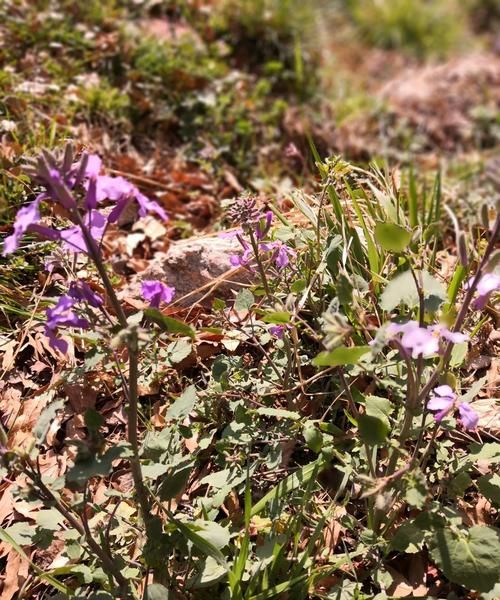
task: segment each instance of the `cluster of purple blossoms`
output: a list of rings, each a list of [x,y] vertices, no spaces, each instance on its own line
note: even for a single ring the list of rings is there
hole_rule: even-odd
[[[72,163],[72,150],[68,147],[60,165],[48,152],[39,158],[32,175],[36,181],[45,187],[45,191],[37,196],[32,202],[18,211],[13,228],[13,233],[4,240],[3,256],[16,251],[24,234],[29,231],[49,240],[61,242],[62,249],[74,253],[90,253],[89,238],[99,243],[108,225],[117,221],[129,203],[136,201],[140,217],[152,212],[167,221],[168,215],[158,203],[147,198],[132,184],[121,177],[113,177],[101,174],[102,162],[97,155],[83,155],[79,163]],[[86,329],[90,326],[89,321],[75,313],[76,304],[83,304],[98,309],[104,300],[83,281],[71,283],[67,294],[60,297],[55,306],[47,310],[47,318],[45,329],[50,345],[63,353],[67,352],[68,344],[57,335],[60,328],[67,327]],[[41,202],[53,200],[64,208],[73,225],[64,229],[54,229],[41,222],[40,208]],[[176,290],[158,282],[146,282],[142,293],[156,308],[162,300],[170,302]],[[108,215],[104,215],[96,207],[105,200],[115,203]]]
[[[295,250],[280,241],[262,241],[269,231],[272,223],[273,215],[272,211],[266,211],[257,222],[253,230],[253,235],[257,241],[257,245],[259,252],[266,253],[270,261],[274,263],[276,267],[281,269],[287,267],[296,255]],[[236,267],[243,266],[252,269],[252,262],[254,258],[254,250],[251,244],[243,237],[244,233],[244,229],[240,228],[231,232],[222,234],[222,237],[236,237],[243,249],[242,254],[236,255],[231,255],[230,260],[231,264]]]
[[[411,354],[412,358],[416,358],[421,357],[426,358],[439,353],[442,348],[441,342],[443,339],[455,343],[460,343],[469,340],[466,335],[459,332],[452,332],[442,325],[435,325],[428,327],[421,327],[417,321],[412,320],[402,324],[390,323],[386,330],[387,339],[393,339],[400,335],[399,342],[403,348]]]
[[[168,215],[158,203],[147,198],[132,184],[121,177],[113,177],[100,174],[102,163],[97,155],[84,155],[80,162],[67,166],[57,167],[45,158],[39,160],[36,178],[46,189],[29,204],[19,210],[16,216],[13,233],[4,240],[3,257],[17,250],[24,234],[29,230],[43,238],[54,241],[62,241],[63,248],[71,252],[88,252],[87,244],[79,223],[75,218],[75,211],[79,214],[84,225],[93,239],[97,241],[101,240],[108,224],[116,222],[128,204],[133,201],[137,203],[139,216],[145,216],[149,211],[168,221]],[[53,200],[68,210],[68,216],[76,225],[65,229],[59,230],[46,226],[41,222],[40,209],[41,201]],[[105,200],[117,203],[107,216],[98,211],[96,206]],[[79,204],[74,193],[78,187],[82,187],[85,194],[83,202]]]
[[[85,282],[80,280],[71,284],[67,294],[60,297],[54,307],[47,310],[46,313],[47,318],[45,328],[45,333],[51,346],[64,354],[68,349],[68,345],[66,341],[56,335],[60,327],[70,327],[83,329],[87,329],[90,325],[88,320],[77,315],[73,310],[75,306],[80,303],[84,303],[98,309],[103,303],[103,299],[91,289],[89,285]]]
[[[465,429],[470,430],[475,429],[479,421],[479,417],[475,410],[466,402],[457,403],[457,395],[449,385],[442,385],[435,388],[427,404],[427,409],[434,412],[436,421],[439,422],[448,414],[458,408],[460,418]]]

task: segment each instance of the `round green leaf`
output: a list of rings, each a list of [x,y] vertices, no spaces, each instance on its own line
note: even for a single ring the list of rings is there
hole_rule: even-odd
[[[396,224],[380,222],[376,224],[375,231],[375,239],[384,250],[399,253],[404,251],[409,245],[411,238],[411,233]]]
[[[363,355],[370,351],[370,346],[361,346],[349,347],[341,346],[330,352],[322,352],[313,359],[312,364],[316,366],[325,366],[329,367],[346,365],[351,364],[357,364],[357,363]]]
[[[435,532],[430,544],[431,556],[449,580],[466,588],[483,592],[489,592],[498,581],[500,548],[500,534],[498,530],[492,527],[484,526],[473,526],[468,531],[456,532],[450,529],[439,528]]]

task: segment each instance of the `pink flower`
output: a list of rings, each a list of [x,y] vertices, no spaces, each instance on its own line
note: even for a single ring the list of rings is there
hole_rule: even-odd
[[[171,302],[175,294],[175,288],[170,287],[159,281],[155,280],[144,280],[141,285],[142,294],[144,299],[150,302],[150,306],[158,309],[162,301],[167,303]]]
[[[475,429],[477,426],[479,420],[479,416],[476,412],[468,403],[462,402],[458,406],[460,417],[465,429],[468,430]]]
[[[431,411],[436,411],[435,418],[438,423],[449,413],[457,408],[463,425],[466,430],[474,429],[478,425],[479,416],[475,411],[468,403],[462,402],[456,407],[457,395],[449,385],[442,385],[435,388],[427,404],[427,409]]]
[[[489,300],[490,296],[493,292],[500,291],[500,276],[494,273],[485,273],[480,279],[477,285],[477,291],[478,295],[473,303],[473,307],[478,310],[481,310],[485,307]],[[473,279],[472,277],[467,283],[467,287],[471,286]]]
[[[447,414],[453,409],[457,396],[449,385],[442,385],[435,388],[427,404],[428,410],[434,411],[438,411],[435,416],[436,421],[440,422],[444,417]]]
[[[285,244],[280,241],[273,241],[275,242],[261,243],[259,246],[260,249],[266,252],[272,252],[271,256],[271,260],[275,263],[277,267],[282,268],[287,267],[290,263],[290,259],[296,256],[296,252],[291,248]]]
[[[440,343],[441,339],[445,339],[454,343],[458,343],[468,340],[467,336],[459,332],[452,332],[442,325],[436,325],[428,327],[420,327],[418,322],[412,320],[402,324],[390,323],[387,329],[387,334],[389,338],[402,334],[400,341],[401,345],[407,350],[410,351],[413,358],[417,358],[420,356],[426,358],[434,355],[440,352]]]
[[[272,211],[267,211],[264,216],[264,217],[260,219],[256,226],[255,233],[257,239],[262,240],[269,231],[272,223],[273,215]]]

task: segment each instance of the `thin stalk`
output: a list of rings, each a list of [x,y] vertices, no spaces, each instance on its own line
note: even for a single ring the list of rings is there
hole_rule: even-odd
[[[150,504],[140,465],[138,435],[138,390],[137,386],[138,372],[138,357],[137,340],[134,335],[134,339],[129,340],[129,355],[128,408],[128,440],[131,446],[133,455],[130,461],[131,469],[142,518],[146,525],[150,519]],[[80,228],[91,257],[101,278],[109,299],[114,309],[121,327],[125,329],[128,325],[125,313],[116,295],[103,263],[100,251],[83,220],[79,212],[75,209],[74,213],[75,219]]]
[[[256,261],[263,286],[267,296],[272,301],[272,297],[268,283],[266,273],[260,257],[258,244],[253,231],[250,229],[248,233]]]
[[[123,576],[117,564],[112,556],[108,555],[104,549],[96,542],[89,529],[84,526],[64,505],[51,491],[44,483],[36,468],[35,468],[28,459],[26,472],[32,480],[38,490],[43,494],[42,499],[50,502],[54,507],[85,540],[90,549],[97,557],[106,573],[110,574],[116,581],[120,588],[121,594],[125,594],[123,598],[130,598],[135,596],[130,589],[129,583]]]

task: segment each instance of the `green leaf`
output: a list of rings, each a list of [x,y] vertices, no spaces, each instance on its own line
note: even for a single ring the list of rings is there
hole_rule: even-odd
[[[251,517],[259,514],[267,505],[273,501],[281,498],[298,488],[307,484],[313,476],[315,476],[324,465],[324,460],[320,457],[311,463],[310,463],[284,479],[273,488],[251,508]]]
[[[107,450],[104,454],[75,462],[74,466],[68,470],[66,477],[67,481],[75,483],[79,485],[83,484],[92,477],[97,476],[106,476],[112,471],[112,462],[120,458],[126,458],[131,456],[131,451],[127,442],[120,442]]]
[[[407,249],[411,240],[411,233],[398,225],[391,223],[386,223],[378,222],[375,227],[375,239],[384,250],[399,253]]]
[[[21,546],[4,528],[0,527],[0,540],[1,540],[9,545],[22,557],[29,563],[31,568],[38,576],[42,580],[46,582],[54,588],[61,592],[64,596],[64,598],[70,598],[71,596],[69,587],[68,588],[49,573],[45,572],[32,562],[29,556],[26,554]],[[27,543],[31,545],[31,541]]]
[[[322,352],[315,357],[312,361],[312,364],[316,366],[325,366],[329,367],[356,364],[360,360],[362,356],[372,349],[368,346],[357,346],[351,347],[341,346],[329,352]]]
[[[363,441],[370,445],[381,445],[386,441],[390,428],[389,424],[384,419],[366,414],[363,414],[359,416],[357,423],[360,435]]]
[[[162,501],[167,501],[172,499],[182,492],[186,486],[194,464],[192,460],[185,460],[175,466],[167,476],[163,478],[160,486],[158,490],[158,495]]]
[[[497,506],[500,506],[500,476],[496,473],[488,475],[485,475],[479,478],[478,482],[478,486],[481,493],[493,503]]]
[[[215,547],[221,549],[228,545],[230,540],[230,534],[228,529],[223,527],[217,523],[212,521],[198,519],[189,524],[189,526],[196,530],[203,538]]]
[[[192,351],[192,344],[185,340],[176,340],[167,346],[166,350],[168,357],[170,363],[175,365],[179,363],[190,355]]]
[[[273,312],[268,314],[261,319],[266,323],[275,324],[285,324],[290,322],[290,313],[283,311]]]
[[[163,315],[158,309],[152,308],[148,308],[144,310],[144,315],[162,328],[166,332],[178,334],[194,338],[195,336],[195,332],[192,327],[185,323],[174,318]]]
[[[485,592],[489,592],[498,581],[498,559],[500,555],[500,534],[498,530],[492,527],[484,526],[473,526],[467,531],[457,532],[451,529],[440,528],[435,531],[429,545],[432,558],[451,582],[461,585],[469,589]]]
[[[323,445],[323,436],[320,430],[311,422],[306,422],[303,430],[303,434],[307,447],[314,452],[318,454],[321,450]]]
[[[406,271],[393,278],[386,286],[381,296],[380,304],[382,309],[386,311],[391,311],[399,305],[404,304],[410,308],[416,308],[419,304],[419,297],[416,285],[413,277],[410,271]],[[435,311],[446,298],[446,291],[443,285],[436,279],[426,271],[415,271],[415,275],[423,292],[425,306],[426,310]]]
[[[146,589],[145,594],[145,600],[169,600],[169,593],[168,589],[164,586],[160,584],[149,584]]]
[[[269,416],[279,418],[285,418],[290,419],[295,421],[300,419],[299,413],[291,411],[284,409],[279,409],[268,407],[259,407],[254,412],[262,416]]]
[[[196,388],[193,384],[187,388],[175,402],[168,408],[166,415],[167,419],[174,420],[179,420],[184,418],[189,415],[193,408],[197,399]]]
[[[246,288],[244,288],[239,291],[237,295],[234,303],[234,307],[237,312],[248,312],[254,303],[254,297],[251,291]]]
[[[65,402],[61,399],[51,403],[42,411],[34,428],[33,433],[39,445],[43,443],[48,432],[51,424],[55,418],[58,411],[63,410]]]
[[[419,552],[422,548],[425,536],[425,530],[412,521],[406,521],[398,528],[394,536],[391,538],[390,545],[391,550],[394,550],[411,554]]]
[[[215,546],[201,534],[201,536],[196,530],[196,525],[193,530],[193,524],[187,524],[173,517],[173,514],[171,517],[171,523],[199,550],[206,556],[210,556],[227,571],[228,567],[225,559],[219,548]]]
[[[208,557],[201,562],[198,568],[200,569],[199,573],[193,580],[189,582],[193,589],[201,589],[206,587],[210,587],[225,577],[227,570],[211,557]]]

